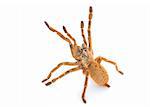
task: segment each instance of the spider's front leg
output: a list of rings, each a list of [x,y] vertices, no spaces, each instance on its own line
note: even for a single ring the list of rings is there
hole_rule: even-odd
[[[84,34],[84,22],[82,20],[80,25],[82,37],[85,45],[87,46],[87,42]]]
[[[45,85],[47,86],[53,83],[57,80],[68,74],[72,72],[74,72],[80,69],[80,67],[75,67],[77,68],[73,68],[65,72],[59,76],[53,79],[49,82],[48,81]]]
[[[91,21],[93,14],[93,10],[91,6],[90,5],[89,12],[89,16],[88,27],[88,31],[87,29],[88,33],[88,38],[89,46],[89,50],[92,51],[92,44],[91,31]]]
[[[118,69],[118,66],[116,62],[110,60],[103,57],[99,57],[101,56],[97,57],[95,60],[99,63],[101,63],[101,61],[103,61],[113,64],[118,72],[123,75],[123,72]]]
[[[67,30],[65,26],[63,26],[63,29],[64,31],[70,39],[74,41],[74,45],[77,45],[75,38],[74,39],[71,35]]]
[[[88,79],[89,73],[88,71],[84,71],[86,72],[85,80],[84,87],[82,94],[82,99],[84,103],[86,103],[85,96],[86,91],[88,83]]]
[[[54,72],[63,65],[73,66],[78,65],[77,62],[61,62],[63,63],[59,63],[55,68],[53,68],[49,74],[46,79],[42,80],[42,82],[44,82],[50,78],[53,72]]]
[[[69,41],[71,40],[67,38],[62,34],[61,33],[50,26],[49,25],[46,21],[44,22],[49,29],[50,30],[53,32],[56,32],[58,36],[59,36],[64,40],[68,42],[68,43],[72,45],[71,41]]]

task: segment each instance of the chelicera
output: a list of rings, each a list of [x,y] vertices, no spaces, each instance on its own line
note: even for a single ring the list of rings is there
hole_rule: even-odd
[[[93,79],[95,83],[99,85],[99,86],[110,87],[110,86],[108,83],[109,78],[107,72],[103,66],[101,65],[101,61],[104,61],[112,64],[115,66],[116,70],[117,71],[121,74],[124,74],[118,68],[117,63],[101,56],[94,58],[93,53],[92,47],[91,32],[91,22],[93,14],[93,11],[91,6],[89,7],[88,28],[87,30],[88,34],[88,43],[87,41],[84,34],[84,24],[82,20],[81,23],[81,33],[83,40],[84,44],[83,42],[82,46],[78,46],[76,41],[67,30],[65,26],[63,26],[63,29],[67,37],[66,37],[61,33],[49,25],[46,21],[44,22],[49,29],[50,31],[54,32],[61,38],[65,41],[68,42],[70,47],[73,58],[77,61],[73,62],[63,62],[59,63],[56,67],[52,69],[46,79],[45,79],[41,82],[45,82],[46,87],[47,86],[55,82],[59,79],[72,72],[78,71],[78,70],[82,69],[83,73],[85,76],[84,89],[83,87],[82,98],[83,102],[86,103],[85,97],[85,93],[87,88],[88,82],[88,78],[89,76]],[[75,67],[66,71],[59,76],[55,78],[48,82],[45,81],[47,81],[49,78],[50,80],[51,75],[60,67],[63,65],[74,66],[77,66]]]

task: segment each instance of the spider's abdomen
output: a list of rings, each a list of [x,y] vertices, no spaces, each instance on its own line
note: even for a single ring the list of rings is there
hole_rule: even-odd
[[[94,61],[94,62],[91,63],[88,68],[89,69],[91,78],[96,82],[96,84],[103,86],[104,85],[108,82],[109,78],[107,72],[103,66],[98,63]]]

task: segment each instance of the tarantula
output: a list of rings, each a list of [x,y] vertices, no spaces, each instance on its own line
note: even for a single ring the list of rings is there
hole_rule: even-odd
[[[93,11],[91,5],[89,8],[89,15],[88,20],[89,18],[88,25],[88,30],[87,28],[88,36],[88,44],[87,42],[84,33],[84,23],[85,22],[81,21],[81,30],[83,41],[84,42],[81,47],[77,45],[76,41],[66,29],[64,25],[63,28],[63,29],[66,34],[69,38],[66,37],[61,33],[52,27],[48,25],[48,24],[46,21],[44,22],[49,29],[51,31],[57,33],[57,35],[67,42],[68,42],[70,47],[73,58],[75,58],[76,62],[62,62],[58,64],[55,68],[53,68],[47,77],[47,78],[42,81],[43,82],[47,81],[56,70],[63,65],[74,66],[78,66],[71,69],[70,69],[63,73],[59,76],[53,79],[45,84],[47,86],[53,83],[64,76],[72,72],[74,72],[78,70],[82,69],[83,73],[85,76],[85,80],[84,87],[82,95],[82,99],[85,104],[86,102],[85,97],[86,87],[87,89],[88,79],[89,75],[96,83],[97,84],[101,86],[110,87],[110,86],[108,83],[109,78],[107,72],[104,67],[100,64],[102,62],[100,61],[105,61],[114,65],[117,71],[121,74],[123,74],[124,73],[119,70],[117,65],[116,62],[110,60],[103,57],[99,56],[95,58],[94,59],[92,48],[91,31],[91,21],[93,14],[92,15]]]

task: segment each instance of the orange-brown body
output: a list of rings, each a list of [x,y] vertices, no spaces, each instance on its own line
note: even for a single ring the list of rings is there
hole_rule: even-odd
[[[65,27],[64,25],[63,28],[63,29],[66,34],[69,38],[66,37],[61,33],[53,28],[54,27],[49,26],[47,22],[45,21],[46,26],[53,32],[57,33],[58,36],[67,42],[68,42],[71,50],[71,53],[73,57],[76,61],[77,62],[62,62],[58,64],[55,68],[53,68],[47,77],[47,78],[42,81],[43,82],[47,81],[56,70],[63,65],[73,66],[77,66],[63,73],[59,76],[53,79],[45,84],[47,86],[53,83],[59,79],[63,77],[71,72],[74,72],[81,69],[83,70],[83,74],[85,74],[85,80],[84,87],[82,95],[82,99],[84,103],[86,103],[85,96],[85,94],[88,82],[88,77],[90,76],[95,82],[97,84],[100,86],[110,87],[108,84],[108,82],[109,78],[107,73],[105,69],[101,64],[101,61],[105,61],[110,63],[114,65],[115,65],[116,69],[119,73],[124,74],[120,71],[119,70],[117,64],[113,61],[112,61],[100,56],[95,58],[94,57],[92,49],[91,31],[91,20],[93,15],[92,13],[93,11],[91,6],[89,9],[89,13],[88,30],[87,28],[88,36],[88,44],[85,37],[83,27],[84,29],[84,24],[82,20],[81,23],[81,31],[84,43],[83,43],[81,47],[77,45],[76,41],[68,32]],[[73,40],[73,44],[72,42]]]
[[[103,86],[108,83],[109,78],[107,73],[104,67],[96,62],[97,61],[93,61],[89,66],[88,71],[89,69],[89,73],[91,77],[95,82],[97,84]]]
[[[94,80],[97,85],[104,86],[109,84],[107,84],[109,79],[107,72],[103,66],[96,60],[93,58],[93,52],[88,49],[84,43],[82,46],[82,55],[79,57],[81,57],[81,61],[82,69],[85,69],[83,73],[86,74],[86,72],[89,72],[89,74],[93,80]]]

